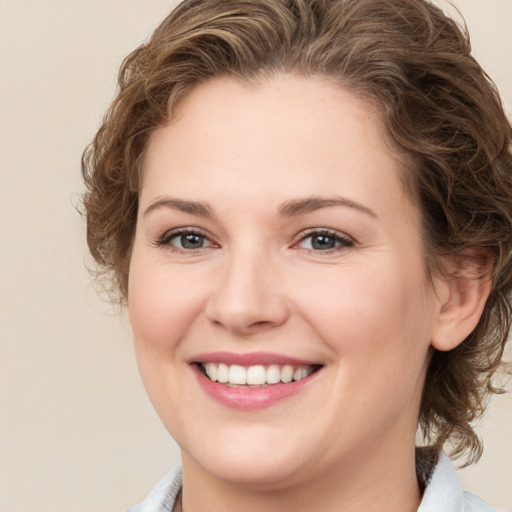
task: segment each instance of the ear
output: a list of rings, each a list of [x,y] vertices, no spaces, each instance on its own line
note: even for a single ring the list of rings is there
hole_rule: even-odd
[[[441,351],[449,351],[459,345],[475,328],[481,316],[491,289],[490,273],[493,263],[492,254],[488,250],[476,247],[466,250],[461,254],[448,256],[445,267],[448,271],[445,276],[440,277],[436,285],[437,297],[439,301],[439,307],[435,326],[432,333],[431,342],[432,347]]]

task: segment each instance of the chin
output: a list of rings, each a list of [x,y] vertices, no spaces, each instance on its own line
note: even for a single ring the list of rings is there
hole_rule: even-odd
[[[217,478],[238,486],[262,490],[277,490],[288,487],[299,478],[300,469],[293,466],[290,462],[280,461],[250,461],[237,458],[220,463],[214,464],[212,468],[206,468],[211,474]]]
[[[286,447],[283,442],[277,444],[273,441],[252,438],[250,442],[215,442],[198,450],[196,445],[193,453],[188,454],[183,449],[182,454],[184,466],[191,463],[201,468],[215,478],[234,484],[252,488],[277,490],[289,486],[292,482],[300,480],[300,474],[308,465],[303,458],[305,451],[301,452],[302,457],[294,450]],[[213,446],[223,447],[218,450],[212,450]]]

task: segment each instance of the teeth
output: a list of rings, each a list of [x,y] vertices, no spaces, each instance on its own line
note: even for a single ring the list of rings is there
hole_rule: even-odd
[[[235,385],[241,385],[262,386],[270,384],[276,384],[280,382],[287,383],[304,379],[314,371],[314,366],[302,366],[296,367],[289,365],[280,366],[278,365],[270,365],[268,366],[258,365],[246,367],[239,365],[227,365],[223,363],[214,363],[210,362],[202,365],[203,369],[210,380],[217,382]]]
[[[243,385],[247,383],[247,372],[245,368],[241,366],[237,365],[231,365],[229,369],[229,383],[234,384]]]
[[[262,385],[266,383],[266,372],[265,367],[261,365],[251,366],[251,367],[247,368],[247,384],[252,385]]]
[[[294,370],[293,380],[296,381],[302,380],[304,378],[308,376],[308,369],[303,367],[300,367]]]
[[[229,370],[227,365],[223,364],[219,364],[218,366],[217,373],[217,381],[221,383],[227,383],[229,380]]]
[[[266,382],[269,384],[275,384],[280,382],[280,370],[278,365],[270,365],[267,370],[266,375]]]
[[[293,367],[289,365],[285,365],[282,369],[281,371],[281,375],[280,380],[281,380],[285,383],[289,383],[293,380],[294,372],[294,371]]]
[[[213,363],[207,363],[204,367],[204,369],[208,377],[213,381],[217,381],[218,379],[218,366]]]

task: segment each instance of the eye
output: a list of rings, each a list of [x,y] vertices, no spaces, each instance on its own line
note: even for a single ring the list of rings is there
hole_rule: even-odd
[[[194,233],[188,233],[184,234],[177,235],[171,239],[170,243],[175,246],[180,248],[187,249],[198,249],[203,247],[209,243],[205,236],[200,234]]]
[[[174,230],[166,233],[157,241],[157,246],[166,246],[172,249],[180,251],[193,251],[214,246],[213,242],[203,233],[199,231],[191,229],[182,229],[178,230]]]
[[[341,233],[325,230],[321,230],[319,231],[313,231],[302,236],[296,245],[296,247],[312,251],[316,251],[327,252],[354,246],[354,241],[347,237],[340,234]]]

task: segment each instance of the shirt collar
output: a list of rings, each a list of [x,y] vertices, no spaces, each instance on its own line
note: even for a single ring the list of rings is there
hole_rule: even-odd
[[[449,458],[443,452],[439,452],[437,461],[426,487],[418,512],[463,512],[464,508],[464,493],[457,474],[453,465]]]

